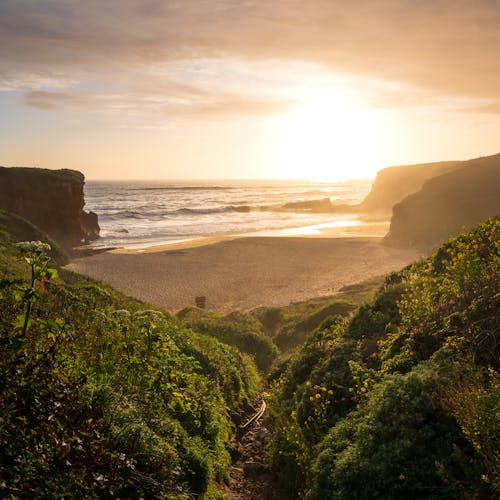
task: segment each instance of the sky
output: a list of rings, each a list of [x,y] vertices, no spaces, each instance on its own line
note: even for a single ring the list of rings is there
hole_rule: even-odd
[[[0,0],[0,165],[78,169],[89,179],[293,178],[330,181],[372,177],[383,167],[401,164],[466,159],[500,152],[500,1],[496,0],[199,0]]]

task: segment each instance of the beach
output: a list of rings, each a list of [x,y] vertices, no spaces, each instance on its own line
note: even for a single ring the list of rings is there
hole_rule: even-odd
[[[207,238],[141,249],[117,249],[75,259],[66,268],[106,282],[122,292],[157,307],[174,312],[195,304],[195,297],[205,296],[207,309],[223,313],[238,310],[247,311],[260,306],[284,306],[290,303],[316,297],[333,295],[345,286],[400,269],[419,258],[415,251],[388,247],[381,244],[381,238],[376,236],[333,236],[327,231],[319,231],[313,235],[291,236]]]

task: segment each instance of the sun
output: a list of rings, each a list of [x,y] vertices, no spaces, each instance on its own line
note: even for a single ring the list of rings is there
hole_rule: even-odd
[[[299,104],[284,116],[278,146],[278,160],[281,171],[286,177],[324,181],[372,177],[378,166],[377,161],[380,142],[379,133],[373,114],[370,110],[359,105],[349,93],[336,90],[323,89],[306,92]]]

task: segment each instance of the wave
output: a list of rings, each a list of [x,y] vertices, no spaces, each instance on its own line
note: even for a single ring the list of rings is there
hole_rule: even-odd
[[[145,216],[144,212],[141,212],[129,210],[123,210],[114,213],[108,214],[106,216],[113,220],[122,218],[126,218],[141,219],[145,218]]]
[[[281,212],[285,211],[301,213],[306,212],[326,212],[335,211],[335,206],[329,197],[325,197],[307,200],[293,201],[264,205],[227,205],[211,207],[196,207],[198,208],[184,207],[173,210],[137,211],[129,210],[125,210],[109,214],[102,214],[103,219],[115,221],[126,219],[142,219],[151,221],[154,220],[159,221],[165,219],[175,219],[184,216],[200,216],[220,214],[241,213],[246,213],[258,211],[265,212]]]
[[[172,213],[176,214],[193,215],[191,214],[199,215],[207,215],[219,213],[228,213],[232,212],[245,213],[252,211],[254,208],[248,205],[230,205],[226,206],[217,207],[209,208],[180,208]]]
[[[232,189],[227,187],[221,186],[198,186],[153,186],[147,187],[129,188],[130,191],[214,191],[225,190]]]

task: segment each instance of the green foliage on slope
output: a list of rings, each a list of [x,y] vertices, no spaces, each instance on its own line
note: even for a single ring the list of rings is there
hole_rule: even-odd
[[[356,499],[383,498],[489,498],[500,492],[500,422],[498,410],[500,403],[499,378],[500,342],[500,218],[495,218],[445,244],[432,257],[389,277],[373,301],[359,309],[349,321],[339,318],[328,320],[313,333],[295,356],[274,387],[271,404],[275,431],[269,454],[270,464],[281,479],[289,497]]]
[[[284,307],[260,307],[253,310],[249,313],[260,322],[262,330],[270,337],[283,353],[291,351],[302,344],[310,333],[329,317],[335,315],[346,317],[355,309],[357,305],[366,301],[371,298],[374,292],[383,282],[383,277],[377,277],[365,281],[361,283],[344,287],[335,296],[313,298],[308,300],[294,303]]]
[[[16,215],[0,209],[0,256],[2,268],[8,271],[11,264],[16,268],[20,268],[12,259],[16,253],[12,244],[16,242],[31,240],[39,240],[43,242],[48,243],[51,247],[49,254],[56,264],[61,265],[67,263],[68,259],[66,254],[57,243],[44,232],[28,221]]]
[[[61,270],[58,279],[53,271],[45,271],[45,260],[38,266],[36,282],[31,285],[28,265],[19,262],[20,256],[13,244],[13,235],[4,230],[0,235],[2,249],[0,295],[0,469],[0,497],[165,498],[219,497],[219,486],[227,477],[230,460],[228,445],[231,427],[228,415],[257,394],[259,379],[252,361],[235,349],[187,328],[176,319],[120,294],[104,284]],[[23,238],[34,239],[39,233],[23,233]]]
[[[250,315],[239,312],[233,312],[226,316],[196,308],[188,308],[178,312],[178,317],[188,326],[196,331],[213,337],[222,342],[236,347],[242,352],[252,356],[256,364],[261,371],[266,372],[277,357],[279,353],[278,349],[271,339],[263,333],[258,322]]]

